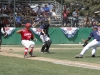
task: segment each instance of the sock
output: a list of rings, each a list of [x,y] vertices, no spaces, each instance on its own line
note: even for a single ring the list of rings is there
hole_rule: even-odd
[[[31,47],[30,53],[31,52],[33,52],[34,47]]]
[[[96,49],[97,48],[93,48],[92,51],[92,55],[95,55]]]
[[[44,44],[41,49],[41,52],[44,52],[45,46]]]
[[[25,48],[24,56],[25,55],[27,55],[28,49],[29,48]]]

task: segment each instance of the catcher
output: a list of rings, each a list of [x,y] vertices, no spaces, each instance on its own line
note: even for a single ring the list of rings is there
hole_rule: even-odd
[[[42,30],[40,34],[40,39],[42,40],[43,44],[41,49],[41,53],[47,52],[45,53],[50,53],[49,50],[50,47],[52,42],[50,38],[48,33],[49,27],[50,26],[49,22],[47,18],[46,17],[43,21],[43,25],[40,26],[41,30]]]
[[[80,54],[75,56],[75,58],[83,58],[83,54],[89,49],[92,48],[92,57],[95,57],[96,48],[99,46],[100,46],[99,41],[100,43],[99,39],[100,41],[100,38],[98,37],[100,37],[98,33],[100,31],[100,27],[94,26],[93,25],[92,31],[89,36],[87,40],[84,41],[84,43],[83,47],[84,47]],[[89,43],[88,42],[92,37],[93,39],[94,40]],[[98,41],[97,42],[97,40],[98,40]]]

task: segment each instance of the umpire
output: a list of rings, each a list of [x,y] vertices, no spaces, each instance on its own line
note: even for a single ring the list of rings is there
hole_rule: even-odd
[[[0,20],[0,52],[1,50],[2,38],[1,28],[3,28],[3,29],[5,33],[3,34],[5,37],[6,33],[5,28],[6,27],[4,23],[3,24],[3,19],[5,18],[1,17]]]
[[[47,18],[44,18],[43,21],[42,25],[40,25],[41,30],[40,37],[41,41],[42,39],[43,44],[41,50],[42,53],[46,52],[49,53],[49,49],[51,45],[52,42],[50,38],[49,39],[48,29],[49,31],[49,26],[50,26],[49,22]]]

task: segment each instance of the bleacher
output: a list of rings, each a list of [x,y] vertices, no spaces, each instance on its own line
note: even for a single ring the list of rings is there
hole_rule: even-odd
[[[58,2],[54,0],[42,1],[43,0],[39,1],[26,0],[22,1],[24,0],[15,0],[15,8],[16,6],[16,5],[20,3],[23,4],[27,3],[33,8],[34,8],[38,5],[40,4],[43,5],[49,3],[51,3],[56,6],[55,10],[57,11],[55,11],[57,15],[59,18],[60,19],[56,19],[51,17],[51,21],[50,22],[51,26],[61,26],[61,6],[59,2],[58,4]],[[1,2],[3,5],[7,5],[11,3],[11,2],[14,3],[14,0],[1,0]],[[12,17],[13,17],[13,16],[12,15]]]

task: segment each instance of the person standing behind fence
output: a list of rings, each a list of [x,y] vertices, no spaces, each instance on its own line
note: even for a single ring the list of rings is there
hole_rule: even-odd
[[[36,14],[38,15],[42,15],[44,11],[44,9],[40,6],[42,5],[38,5],[36,9]]]
[[[72,20],[73,20],[72,26],[74,27],[78,27],[79,26],[78,22],[79,22],[78,16],[79,18],[79,12],[77,8],[75,11],[74,10],[72,14],[73,18]]]
[[[48,6],[50,11],[50,15],[52,15],[52,11],[54,6],[50,3],[48,3]]]
[[[86,17],[84,19],[84,27],[91,27],[90,20],[88,15],[86,15]]]
[[[69,11],[67,10],[67,6],[65,5],[62,13],[63,17],[63,25],[64,27],[66,23],[66,27],[68,23],[68,17]]]

